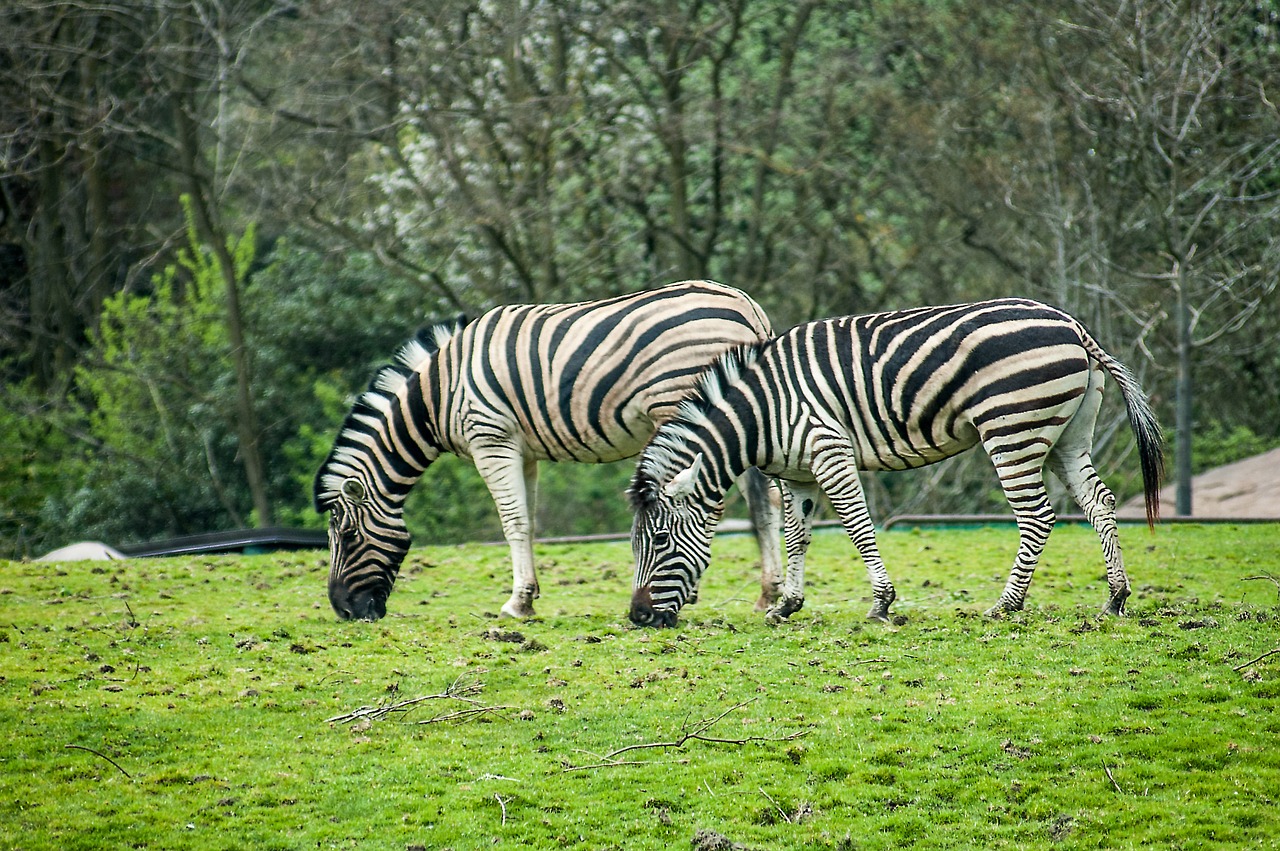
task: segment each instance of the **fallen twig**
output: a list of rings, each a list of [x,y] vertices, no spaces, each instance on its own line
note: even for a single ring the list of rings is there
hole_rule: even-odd
[[[1121,794],[1124,794],[1123,790],[1115,779],[1111,770],[1110,767],[1103,763],[1104,772],[1117,792]]]
[[[1267,572],[1263,574],[1255,576],[1243,577],[1241,581],[1251,581],[1266,580],[1271,582],[1277,586],[1277,596],[1280,597],[1280,579]]]
[[[619,755],[638,750],[665,748],[681,748],[690,741],[700,741],[709,743],[742,745],[752,742],[773,742],[792,741],[805,735],[807,731],[802,730],[781,737],[757,736],[749,736],[741,738],[723,738],[704,735],[710,728],[731,713],[747,705],[753,701],[745,701],[733,706],[711,719],[700,722],[690,730],[687,721],[681,727],[687,730],[677,740],[631,745],[617,749],[600,757],[601,762],[587,766],[566,767],[565,771],[575,771],[589,768],[610,767],[625,765],[649,764],[643,761],[621,761],[614,759]]]
[[[1240,671],[1268,657],[1276,654],[1280,654],[1280,647],[1277,647],[1262,654],[1256,658],[1233,668],[1234,671]]]
[[[480,682],[473,680],[464,683],[461,676],[442,692],[413,698],[379,706],[364,706],[350,712],[326,719],[324,723],[349,723],[358,719],[379,720],[393,713],[403,713],[426,701],[442,699],[452,699],[474,704],[479,702],[472,699],[470,695],[478,694],[484,687]]]
[[[782,817],[786,823],[790,824],[792,820],[788,815],[778,804],[762,787],[758,787],[758,789],[765,798],[772,804]]]
[[[505,803],[499,794],[495,792],[494,796],[500,806],[502,815],[501,824],[505,826],[507,819],[507,815]]]
[[[433,717],[433,718],[416,722],[421,725],[460,720],[465,720],[488,713],[510,709],[510,706],[478,706],[472,708],[460,710]]]
[[[354,672],[343,670],[336,671],[333,671],[323,676],[317,681],[317,685],[323,685],[326,680],[333,676],[342,675],[350,675]]]
[[[669,761],[651,760],[640,760],[622,761],[614,760],[579,766],[570,766],[563,769],[562,773],[612,767],[643,765],[686,765],[690,762],[687,758]]]
[[[63,746],[67,749],[74,749],[86,751],[95,755],[109,762],[128,778],[131,779],[131,775],[122,767],[112,759],[98,751],[88,747],[72,744]]]
[[[690,732],[686,732],[677,740],[669,742],[659,742],[625,746],[605,755],[603,759],[608,760],[621,754],[634,750],[660,748],[681,748],[689,741],[694,740],[716,743],[740,745],[756,741],[790,741],[805,735],[806,731],[799,731],[784,737],[769,737],[751,736],[739,739],[728,739],[706,736],[702,734],[729,714],[747,705],[753,701],[745,701],[731,707],[712,719],[701,723]]]

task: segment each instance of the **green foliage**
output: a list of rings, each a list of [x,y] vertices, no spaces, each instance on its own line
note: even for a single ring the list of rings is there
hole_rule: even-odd
[[[430,467],[411,494],[406,505],[406,521],[416,543],[428,544],[473,541],[502,541],[503,537],[495,505],[482,479],[471,462],[452,455],[444,455]],[[506,558],[506,550],[502,549],[502,557]]]
[[[1197,473],[1266,452],[1280,446],[1280,436],[1265,437],[1242,425],[1231,426],[1220,422],[1214,422],[1197,430],[1193,446],[1193,469]]]
[[[629,501],[625,495],[636,461],[629,459],[610,464],[596,465],[545,463],[540,466],[537,527],[541,535],[577,535],[607,532],[624,532],[630,529],[632,517]]]
[[[0,443],[0,522],[0,558],[18,558],[41,554],[62,542],[52,538],[42,516],[46,495],[59,492],[64,488],[77,447],[71,433],[82,424],[73,409],[46,399],[35,389],[33,380],[0,387],[0,433],[6,437]]]
[[[863,620],[870,589],[844,535],[820,532],[814,539],[807,606],[787,624],[770,629],[754,611],[754,547],[745,537],[718,538],[700,602],[670,631],[635,630],[624,624],[630,557],[627,544],[540,547],[542,617],[526,623],[488,620],[506,596],[507,566],[501,547],[422,547],[411,551],[384,622],[340,623],[328,609],[321,552],[40,565],[0,562],[6,614],[0,633],[0,848],[484,848],[664,849],[689,847],[697,831],[711,830],[749,849],[1264,848],[1274,845],[1280,655],[1273,655],[1280,604],[1274,583],[1245,580],[1267,569],[1274,526],[1121,528],[1135,590],[1127,619],[1095,620],[1106,591],[1097,539],[1081,526],[1055,530],[1031,591],[1030,611],[995,622],[978,613],[998,595],[1014,550],[1014,530],[892,532],[880,536],[904,621],[892,628]],[[435,695],[383,716],[353,713]]]
[[[38,368],[52,401],[15,386],[18,409],[42,420],[0,464],[40,492],[0,496],[0,518],[30,542],[98,536],[118,541],[237,525],[250,519],[230,415],[235,410],[217,278],[172,188],[179,176],[208,175],[217,218],[246,233],[234,243],[270,497],[282,523],[314,525],[309,482],[354,395],[420,324],[504,302],[592,299],[689,276],[717,277],[753,293],[780,327],[814,317],[1002,295],[1042,297],[1081,317],[1105,346],[1136,370],[1167,423],[1173,395],[1172,262],[1195,292],[1197,405],[1225,429],[1196,436],[1203,465],[1246,450],[1237,425],[1271,441],[1280,400],[1276,222],[1280,123],[1260,96],[1280,74],[1275,3],[1142,5],[1143,28],[1095,0],[1015,5],[960,0],[709,4],[553,3],[293,4],[289,14],[189,17],[151,2],[126,20],[100,9],[77,20],[84,33],[111,32],[108,49],[42,25],[43,7],[26,0],[12,18],[12,114],[41,131],[18,143],[11,215],[0,223],[4,268],[0,349],[11,377]],[[544,470],[539,526],[550,533],[625,528],[624,473],[566,467]],[[410,525],[423,540],[493,537],[497,527],[487,494],[461,462],[433,470],[410,502]],[[871,483],[879,517],[896,510],[1005,510],[982,458],[949,477],[924,471]],[[1109,484],[1124,496],[1137,487],[1111,401],[1097,460]],[[177,91],[157,57],[178,56],[196,77],[225,60],[237,55],[237,85]],[[216,133],[180,156],[172,115]],[[86,124],[108,101],[140,105],[109,124]],[[100,329],[82,341],[104,294],[129,282],[136,288],[107,302]],[[84,357],[71,411],[59,394],[79,351]],[[38,68],[66,70],[42,100]],[[256,263],[250,218],[268,234]]]
[[[200,531],[243,522],[246,500],[237,463],[232,401],[235,383],[231,365],[221,273],[199,240],[188,212],[188,246],[178,252],[177,260],[153,278],[150,293],[119,292],[105,301],[98,326],[89,336],[93,354],[76,372],[77,389],[87,399],[89,430],[97,442],[98,452],[83,463],[78,491],[50,501],[67,534],[121,543],[141,537]],[[255,256],[253,227],[228,244],[239,275],[246,274]]]
[[[540,464],[535,521],[536,535],[543,537],[626,532],[630,527],[632,515],[625,493],[634,465],[632,459],[610,464],[598,465],[563,463],[544,463]],[[411,494],[406,506],[406,520],[416,543],[427,544],[478,541],[501,542],[503,538],[500,521],[490,493],[471,462],[446,454],[432,465]]]

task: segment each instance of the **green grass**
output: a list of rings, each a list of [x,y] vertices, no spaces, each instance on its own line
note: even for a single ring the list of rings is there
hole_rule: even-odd
[[[711,830],[753,849],[1033,848],[1274,848],[1280,846],[1280,654],[1252,661],[1280,644],[1280,595],[1275,581],[1249,578],[1280,573],[1280,530],[1273,526],[1121,528],[1135,593],[1125,620],[1095,620],[1107,595],[1099,546],[1088,528],[1055,530],[1024,613],[998,622],[980,616],[1002,588],[1016,539],[1013,530],[896,531],[880,536],[905,622],[893,629],[864,621],[869,589],[851,545],[837,532],[818,534],[811,553],[807,607],[788,624],[770,629],[755,612],[754,546],[745,538],[719,538],[700,604],[686,609],[677,630],[641,632],[625,624],[631,563],[627,544],[540,547],[541,618],[521,624],[491,618],[510,591],[505,548],[479,545],[414,549],[382,623],[338,623],[328,610],[323,553],[59,564],[0,562],[0,848],[294,849],[689,848],[698,830]],[[491,709],[467,720],[424,722],[473,706],[454,699],[433,699],[381,720],[328,721],[353,710],[444,692],[453,684],[483,686],[473,698]],[[724,713],[705,736],[740,741],[630,750],[605,767],[605,754],[630,745],[670,742]]]

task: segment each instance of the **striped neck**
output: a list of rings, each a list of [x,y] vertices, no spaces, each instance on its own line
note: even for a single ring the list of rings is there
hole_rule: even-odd
[[[443,451],[437,414],[441,403],[439,351],[456,330],[442,326],[420,333],[401,350],[395,362],[382,368],[348,414],[330,454],[315,478],[316,509],[323,512],[343,496],[346,488],[359,490],[363,499],[376,499],[391,509],[398,509],[426,469]]]
[[[718,502],[736,479],[750,467],[760,463],[760,427],[752,413],[753,405],[749,404],[753,389],[759,383],[751,378],[761,367],[764,344],[756,343],[730,350],[715,360],[701,376],[694,391],[680,406],[675,417],[658,429],[643,456],[640,465],[652,464],[651,473],[661,478],[687,468],[699,452],[704,458],[698,478],[699,492]]]

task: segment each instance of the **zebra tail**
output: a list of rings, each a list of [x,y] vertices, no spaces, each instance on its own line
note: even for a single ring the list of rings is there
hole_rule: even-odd
[[[1159,520],[1160,503],[1159,488],[1164,473],[1163,440],[1162,430],[1145,394],[1136,378],[1123,363],[1109,354],[1081,327],[1082,340],[1088,353],[1104,367],[1117,383],[1125,403],[1131,428],[1134,434],[1139,455],[1143,480],[1147,523],[1151,529]]]

